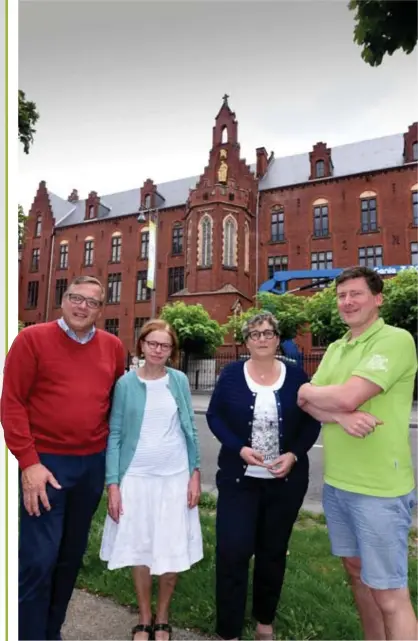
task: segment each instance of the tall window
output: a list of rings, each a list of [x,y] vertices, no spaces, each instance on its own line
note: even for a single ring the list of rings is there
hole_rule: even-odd
[[[174,255],[183,254],[183,226],[178,223],[173,226],[172,232],[172,254]]]
[[[28,283],[27,302],[27,308],[36,308],[38,303],[39,286],[39,282],[37,281],[31,281]]]
[[[363,247],[359,248],[358,253],[358,261],[359,265],[369,267],[371,268],[375,267],[379,267],[383,265],[383,255],[382,246],[370,246],[368,247]]]
[[[32,250],[31,266],[31,272],[35,272],[39,270],[40,250],[39,248],[36,248]]]
[[[324,177],[325,173],[325,164],[323,160],[317,160],[315,166],[315,174],[316,178],[320,178]]]
[[[111,240],[111,262],[114,263],[120,263],[121,261],[122,238],[121,234],[116,236],[113,236]]]
[[[332,269],[333,265],[333,251],[327,251],[325,252],[315,252],[311,253],[311,270],[317,270]]]
[[[227,267],[232,267],[236,266],[236,255],[237,233],[237,225],[235,220],[232,216],[228,216],[224,221],[224,235],[223,258],[223,265]]]
[[[411,245],[411,265],[418,266],[418,242],[412,242]]]
[[[136,301],[145,301],[150,299],[151,294],[151,290],[147,286],[147,270],[137,271],[137,282]]]
[[[37,237],[41,236],[42,228],[42,218],[41,216],[37,216],[35,227],[35,237]]]
[[[180,291],[184,288],[184,267],[173,267],[168,269],[168,294],[169,296]]]
[[[412,194],[412,198],[413,218],[413,224],[414,226],[418,226],[418,191],[413,191]]]
[[[149,249],[149,231],[143,231],[141,234],[141,242],[140,255],[141,259],[148,259]]]
[[[245,222],[244,227],[244,270],[249,273],[249,268],[250,262],[249,258],[250,246],[250,231],[248,222]]]
[[[63,296],[67,288],[67,279],[57,279],[55,287],[55,306],[59,307],[61,305]]]
[[[107,297],[107,303],[119,303],[121,295],[121,273],[112,273],[114,274],[109,274],[108,278]]]
[[[212,264],[212,219],[206,214],[202,219],[200,223],[200,244],[200,266],[205,267],[210,267]]]
[[[145,209],[149,209],[151,206],[151,196],[149,193],[147,196],[146,194],[144,201],[144,205]]]
[[[149,320],[149,318],[143,317],[136,317],[134,321],[134,345],[136,345],[137,344],[141,329],[145,323]]]
[[[284,230],[284,210],[282,207],[272,212],[271,217],[271,242],[277,242],[284,241],[285,237]]]
[[[119,335],[119,319],[106,319],[105,322],[105,331],[106,331],[117,336]]]
[[[361,200],[361,232],[370,232],[377,231],[378,228],[377,223],[377,212],[376,197],[370,198],[365,198]]]
[[[313,213],[314,218],[313,220],[314,234],[313,232],[314,237],[323,237],[329,235],[329,225],[328,208],[328,204],[322,204],[320,205],[314,206]]]
[[[94,259],[94,240],[86,240],[84,246],[84,266],[89,266],[93,265]]]
[[[68,264],[69,248],[68,244],[61,244],[60,247],[59,264],[59,268],[62,269],[66,269],[68,268]]]
[[[89,219],[93,219],[95,216],[95,209],[93,205],[91,205],[89,206],[88,217]]]
[[[417,161],[418,159],[418,142],[414,142],[412,145],[412,157],[414,161]]]
[[[274,272],[281,271],[288,271],[288,256],[273,256],[268,258],[268,279],[273,278]]]

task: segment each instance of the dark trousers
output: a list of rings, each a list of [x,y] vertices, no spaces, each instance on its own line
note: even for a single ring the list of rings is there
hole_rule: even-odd
[[[224,639],[240,638],[245,615],[248,584],[249,559],[254,555],[253,598],[252,614],[256,621],[268,625],[273,622],[281,592],[284,577],[288,544],[292,529],[308,487],[308,472],[300,474],[294,469],[286,480],[245,477],[241,479],[222,479],[222,473],[218,473],[218,493],[216,530],[217,538],[216,563],[216,580],[217,634]]]
[[[39,641],[60,639],[67,609],[87,545],[90,526],[104,489],[105,452],[97,454],[85,456],[75,456],[44,454],[40,455],[41,462],[51,471],[62,487],[59,491],[48,484],[47,492],[51,507],[50,513],[41,507],[41,516],[29,516],[23,504],[22,490],[20,495],[19,584],[19,640]]]

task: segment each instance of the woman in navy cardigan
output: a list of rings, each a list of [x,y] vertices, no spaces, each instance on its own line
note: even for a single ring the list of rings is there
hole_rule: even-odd
[[[309,476],[309,462],[307,454],[317,439],[321,424],[298,407],[297,400],[298,389],[309,379],[300,367],[280,361],[276,356],[280,341],[278,323],[272,314],[265,312],[257,315],[245,323],[242,331],[251,358],[245,362],[234,362],[224,368],[218,380],[207,411],[208,425],[221,444],[218,462],[217,482],[218,494],[216,529],[217,540],[216,570],[217,634],[224,639],[239,639],[243,626],[247,594],[249,561],[254,555],[253,600],[252,612],[257,623],[255,639],[273,639],[273,623],[283,583],[288,543],[294,524],[308,488]]]

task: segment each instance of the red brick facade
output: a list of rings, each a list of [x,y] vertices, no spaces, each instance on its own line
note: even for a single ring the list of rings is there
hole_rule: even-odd
[[[382,158],[382,168],[377,154],[374,168],[352,170],[346,175],[334,175],[333,150],[320,141],[306,156],[306,176],[286,184],[285,172],[302,157],[275,160],[263,146],[256,150],[256,164],[251,168],[240,156],[237,121],[226,98],[216,118],[208,165],[181,202],[165,200],[163,191],[175,183],[158,186],[150,179],[145,181],[134,205],[123,211],[123,199],[111,201],[116,195],[102,198],[93,190],[85,201],[80,201],[75,189],[66,201],[48,192],[45,182],[41,182],[30,211],[20,267],[19,300],[20,320],[26,323],[42,322],[60,317],[58,281],[63,285],[81,273],[95,275],[106,285],[110,274],[121,274],[120,302],[106,304],[100,324],[117,319],[119,335],[128,351],[133,349],[135,322],[151,316],[151,299],[137,301],[137,273],[147,270],[148,259],[141,257],[141,234],[149,225],[137,221],[139,207],[158,209],[158,247],[156,265],[156,312],[168,301],[183,300],[189,304],[201,302],[214,318],[224,323],[238,301],[244,310],[251,305],[258,286],[267,279],[269,258],[275,258],[276,270],[280,260],[289,270],[311,269],[320,252],[332,252],[332,267],[342,267],[359,263],[360,248],[382,248],[371,250],[383,265],[409,264],[416,260],[411,254],[417,241],[417,124],[412,125],[405,133],[398,163]],[[177,295],[169,296],[169,269],[184,268],[184,280],[176,280]],[[344,147],[336,148],[336,163],[342,165]],[[278,177],[276,184],[269,174],[272,170]],[[108,202],[119,202],[114,208]]]

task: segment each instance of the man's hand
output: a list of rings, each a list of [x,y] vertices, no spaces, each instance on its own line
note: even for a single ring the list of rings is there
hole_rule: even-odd
[[[108,486],[108,513],[112,520],[118,523],[121,515],[123,514],[123,510],[120,489],[117,484],[112,484]]]
[[[348,435],[358,438],[365,438],[368,434],[372,433],[377,425],[383,425],[382,421],[370,414],[362,411],[356,411],[349,413],[342,413],[336,416],[338,423]]]
[[[277,478],[283,478],[287,476],[296,462],[296,458],[294,454],[289,452],[280,456],[276,459],[270,464],[268,466],[269,471]]]
[[[195,469],[190,478],[188,485],[188,491],[187,495],[188,501],[188,507],[191,509],[197,506],[199,502],[201,493],[200,471]]]
[[[240,455],[243,460],[249,465],[256,465],[266,467],[264,463],[264,455],[259,452],[249,447],[244,446],[240,451]]]
[[[298,389],[297,403],[299,407],[303,408],[304,405],[309,402],[309,392],[311,388],[311,384],[309,383],[305,383]]]
[[[48,512],[51,508],[48,498],[46,488],[47,483],[51,484],[56,489],[61,489],[61,486],[50,471],[43,465],[39,463],[30,466],[23,470],[21,477],[23,493],[23,499],[25,508],[30,516],[40,516],[40,512],[39,499]]]

